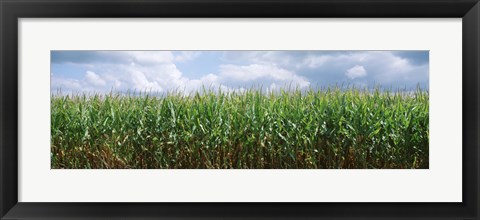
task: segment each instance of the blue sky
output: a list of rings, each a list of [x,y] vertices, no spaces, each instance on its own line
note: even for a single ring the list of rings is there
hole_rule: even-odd
[[[429,51],[51,51],[51,92],[55,93],[60,90],[64,93],[76,92],[103,93],[113,90],[120,92],[129,90],[163,92],[174,90],[190,93],[200,89],[204,86],[229,91],[261,86],[267,90],[277,90],[285,86],[294,86],[300,88],[315,88],[345,84],[360,87],[379,85],[385,88],[406,88],[410,90],[419,85],[423,88],[428,88],[429,78]]]

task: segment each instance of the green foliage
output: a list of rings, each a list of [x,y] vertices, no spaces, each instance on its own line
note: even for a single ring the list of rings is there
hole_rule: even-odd
[[[172,93],[162,97],[144,95],[97,95],[51,96],[51,167],[55,168],[132,168],[136,169],[151,168],[163,169],[182,168],[261,169],[265,168],[284,169],[367,168],[429,168],[429,96],[427,91],[418,90],[410,94],[377,90],[372,92],[355,89],[342,90],[337,87],[316,91],[284,90],[274,94],[252,89],[242,92],[223,93],[206,91],[188,96]]]

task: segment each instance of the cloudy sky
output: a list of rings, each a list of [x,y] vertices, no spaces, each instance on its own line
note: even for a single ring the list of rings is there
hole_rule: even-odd
[[[240,90],[245,88],[260,87],[271,90],[277,90],[283,86],[294,86],[300,88],[318,88],[337,84],[352,85],[359,87],[379,85],[385,88],[401,88],[414,89],[418,84],[423,88],[428,88],[429,76],[429,58],[428,51],[51,51],[51,92],[56,94],[60,90],[64,93],[76,92],[101,93],[112,91],[123,92],[131,90],[161,92],[175,90],[189,93],[205,87],[226,90]]]

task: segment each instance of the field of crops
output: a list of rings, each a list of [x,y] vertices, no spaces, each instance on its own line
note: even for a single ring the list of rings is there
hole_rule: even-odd
[[[267,93],[253,89],[242,92],[223,93],[206,91],[189,96],[173,93],[163,96],[109,94],[105,95],[51,95],[51,167],[73,169],[123,168],[144,169],[173,169],[177,168],[198,169],[223,168],[248,169],[292,169],[365,168],[429,168],[429,91],[418,90],[413,93],[331,88],[331,89],[300,91],[283,91],[276,93]]]

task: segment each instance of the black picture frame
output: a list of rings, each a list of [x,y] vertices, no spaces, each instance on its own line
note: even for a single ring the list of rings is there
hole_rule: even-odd
[[[479,129],[479,101],[480,5],[477,0],[242,0],[120,0],[116,1],[102,0],[0,0],[1,37],[0,42],[1,59],[0,90],[0,219],[7,219],[179,219],[195,218],[208,219],[317,219],[479,219]],[[383,18],[399,17],[418,18],[438,18],[451,17],[462,18],[462,29],[463,71],[462,76],[463,146],[463,189],[463,202],[459,203],[28,203],[18,202],[18,55],[18,18],[45,18],[53,18],[79,18],[186,17],[212,17],[216,18],[237,17],[289,17],[360,17]]]

